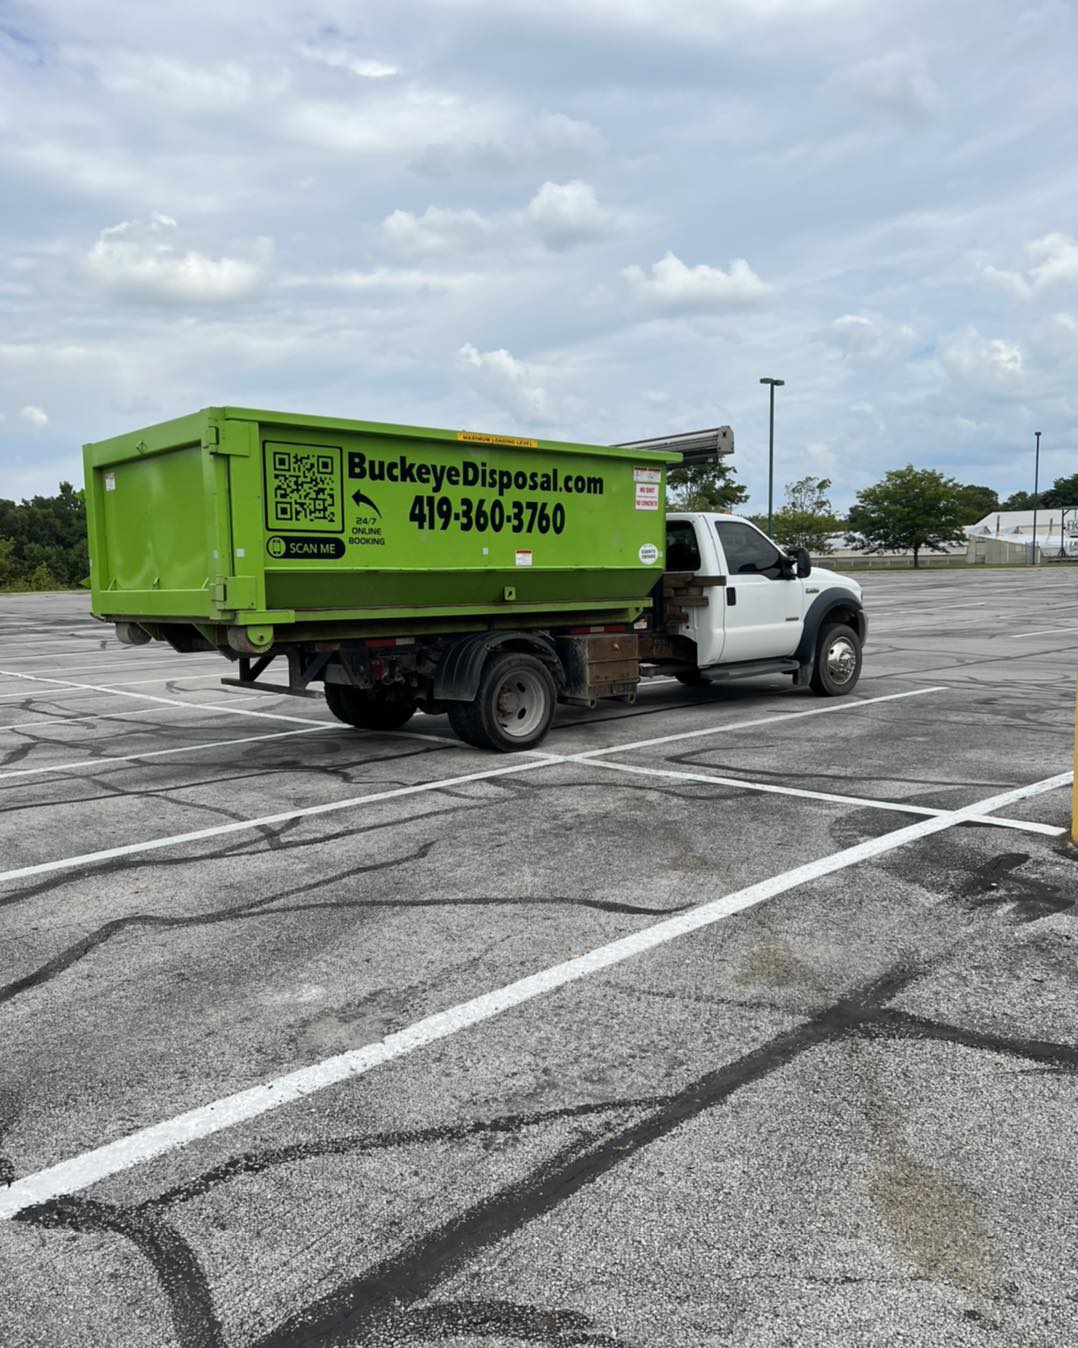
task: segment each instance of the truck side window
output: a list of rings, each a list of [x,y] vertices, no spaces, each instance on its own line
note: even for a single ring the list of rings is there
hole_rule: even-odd
[[[702,565],[694,526],[691,521],[681,520],[668,520],[666,526],[666,570],[674,572],[697,572]]]
[[[760,574],[776,580],[781,576],[780,553],[772,543],[751,526],[737,521],[716,521],[716,527],[727,561],[730,574]]]

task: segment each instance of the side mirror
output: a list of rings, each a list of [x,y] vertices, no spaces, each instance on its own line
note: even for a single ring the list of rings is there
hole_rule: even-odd
[[[803,547],[799,547],[792,552],[796,567],[796,574],[798,578],[805,578],[810,574],[812,567],[810,555],[807,549]]]

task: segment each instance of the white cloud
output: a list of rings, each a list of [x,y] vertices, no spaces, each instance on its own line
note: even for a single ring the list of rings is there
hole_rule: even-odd
[[[1033,289],[1029,281],[1017,271],[996,268],[992,265],[986,265],[981,268],[980,277],[990,286],[1014,298],[1026,300],[1032,296]]]
[[[305,44],[301,49],[304,56],[311,60],[336,69],[341,69],[359,77],[369,79],[381,79],[390,77],[399,73],[399,67],[373,59],[360,57],[340,46]]]
[[[612,227],[611,215],[600,206],[594,188],[579,179],[563,184],[547,181],[542,185],[529,204],[527,212],[529,220],[549,248],[559,251],[580,243],[600,238],[609,233]]]
[[[19,411],[19,417],[26,423],[35,428],[42,428],[48,424],[49,419],[47,413],[38,405],[26,405]]]
[[[1027,253],[1034,264],[1029,270],[1034,288],[1040,290],[1054,285],[1078,282],[1078,244],[1073,237],[1059,233],[1052,233],[1027,245]]]
[[[67,48],[62,56],[72,64],[89,70],[109,92],[151,98],[158,102],[195,109],[211,107],[222,108],[249,102],[255,94],[255,81],[250,69],[236,62],[184,61],[175,57],[110,48],[101,53],[84,48]]]
[[[1000,338],[986,339],[973,325],[943,339],[937,346],[937,355],[944,369],[952,381],[971,391],[986,394],[1013,390],[1021,384],[1024,373],[1024,360],[1021,348],[1015,343]]]
[[[1023,272],[985,265],[980,268],[981,279],[994,288],[1001,290],[1014,298],[1029,300],[1041,292],[1078,282],[1078,242],[1070,235],[1054,232],[1026,244],[1025,253],[1030,265]]]
[[[402,255],[417,255],[430,254],[477,246],[490,237],[493,229],[490,220],[473,209],[453,210],[430,206],[421,216],[399,209],[387,216],[381,226],[381,234],[385,244]]]
[[[606,137],[592,123],[560,113],[544,113],[525,122],[517,122],[506,114],[487,110],[481,122],[471,129],[470,133],[453,138],[444,134],[429,137],[431,142],[411,166],[418,173],[437,178],[453,178],[464,172],[474,173],[484,178],[542,172],[561,173],[570,165],[576,166],[599,158],[607,149]]]
[[[428,271],[420,268],[403,268],[387,266],[377,266],[364,270],[355,269],[314,273],[293,273],[282,276],[277,283],[281,291],[300,291],[309,289],[342,292],[369,292],[373,294],[391,295],[395,294],[401,297],[458,292],[474,287],[478,279],[475,274],[464,272],[453,273]]]
[[[98,283],[119,296],[148,300],[187,303],[222,303],[252,294],[259,283],[271,248],[268,240],[259,241],[256,261],[224,256],[214,258],[190,249],[180,252],[174,241],[178,226],[173,218],[156,213],[148,222],[127,221],[103,231],[87,255],[88,272]]]
[[[547,392],[529,366],[515,358],[509,350],[503,349],[481,352],[471,343],[467,343],[459,349],[457,360],[458,369],[491,401],[507,410],[523,425],[547,424],[555,420]]]
[[[822,336],[827,342],[841,350],[852,362],[871,363],[901,359],[913,348],[917,340],[915,332],[909,325],[891,322],[875,316],[849,313],[834,319]]]
[[[642,297],[660,307],[675,310],[717,309],[751,303],[768,295],[774,288],[755,273],[744,258],[732,259],[728,272],[705,264],[689,267],[669,250],[660,261],[652,264],[650,277],[637,265],[624,268],[622,274]]]
[[[862,101],[897,118],[908,125],[922,124],[934,118],[943,106],[943,96],[918,57],[898,52],[892,52],[871,58],[839,72],[837,79],[856,94]]]
[[[553,251],[565,251],[577,244],[597,240],[613,229],[613,217],[600,206],[593,188],[579,179],[563,184],[544,182],[524,210],[506,210],[487,216],[472,208],[452,209],[430,206],[421,215],[398,208],[383,220],[380,229],[382,241],[397,254],[411,257],[453,253],[468,253],[496,247],[502,250],[531,245],[538,241]]]
[[[446,142],[454,146],[480,136],[489,126],[505,122],[503,109],[479,97],[464,99],[436,89],[413,86],[400,89],[395,83],[390,89],[371,92],[358,101],[343,102],[307,101],[287,110],[286,125],[298,136],[337,153],[390,155],[415,153]]]

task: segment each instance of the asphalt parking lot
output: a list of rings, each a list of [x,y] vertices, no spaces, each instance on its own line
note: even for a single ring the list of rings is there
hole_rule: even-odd
[[[949,1344],[1056,1348],[1078,1341],[1078,1155],[1074,1129],[1078,1033],[1078,868],[1067,845],[1078,651],[1078,571],[865,574],[870,630],[863,678],[853,698],[828,702],[775,678],[692,690],[656,681],[635,706],[563,711],[541,754],[488,756],[452,742],[445,719],[420,717],[396,735],[360,734],[334,722],[322,703],[225,691],[219,658],[119,647],[79,595],[0,595],[0,1344],[24,1346],[549,1345],[668,1348]]]

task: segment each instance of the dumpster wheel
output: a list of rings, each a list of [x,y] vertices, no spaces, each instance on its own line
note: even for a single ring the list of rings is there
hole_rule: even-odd
[[[394,700],[380,694],[376,694],[336,683],[325,683],[326,701],[330,711],[338,720],[360,729],[389,731],[401,727],[415,714],[415,702]]]
[[[541,659],[527,653],[512,651],[493,655],[484,666],[474,702],[449,704],[448,715],[453,729],[461,739],[475,747],[502,752],[517,752],[529,749],[540,743],[547,733],[555,711],[557,692],[553,676]]]

